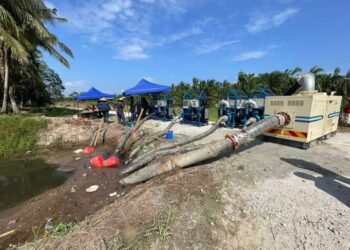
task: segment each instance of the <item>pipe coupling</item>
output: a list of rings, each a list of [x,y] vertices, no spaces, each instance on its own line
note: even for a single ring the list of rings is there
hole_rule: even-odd
[[[291,117],[289,116],[290,115],[284,112],[280,112],[276,114],[279,115],[283,117],[284,121],[283,123],[282,121],[280,125],[286,126],[290,123],[291,119]]]
[[[237,150],[239,146],[239,142],[235,136],[233,135],[227,134],[225,137],[225,139],[227,139],[231,141],[232,143],[232,148],[235,152]]]

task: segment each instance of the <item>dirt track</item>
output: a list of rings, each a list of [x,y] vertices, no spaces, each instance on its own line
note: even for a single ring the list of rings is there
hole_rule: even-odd
[[[44,249],[97,249],[101,248],[114,249],[126,248],[153,249],[169,248],[174,249],[292,249],[348,249],[350,245],[350,179],[350,158],[347,154],[350,150],[350,134],[341,133],[336,136],[306,151],[289,147],[257,140],[237,154],[209,163],[168,174],[139,185],[132,189],[126,196],[117,198],[115,202],[92,215],[76,226],[72,232],[58,239],[45,240],[35,244],[35,248]],[[223,128],[205,140],[209,142],[215,138],[223,137],[228,131]]]

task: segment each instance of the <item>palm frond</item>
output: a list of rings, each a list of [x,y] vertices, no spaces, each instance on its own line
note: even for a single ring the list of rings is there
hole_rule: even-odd
[[[291,75],[293,76],[297,74],[298,73],[302,72],[302,68],[300,67],[296,67],[295,69],[291,71]]]
[[[335,76],[339,76],[341,72],[341,71],[340,67],[336,67],[333,74]]]
[[[69,63],[66,58],[61,55],[54,47],[49,44],[44,44],[46,43],[39,45],[45,50],[51,55],[54,57],[61,63],[66,67],[68,68],[70,67]]]
[[[4,28],[0,26],[0,41],[5,48],[7,49],[11,49],[12,55],[14,57],[21,61],[26,62],[27,62],[28,58],[28,53],[27,53],[25,48],[12,36],[3,29]]]
[[[49,31],[45,25],[47,23],[54,24],[58,22],[66,22],[67,20],[57,16],[57,10],[48,8],[43,0],[0,0],[0,24],[2,29],[0,35],[0,39],[4,40],[3,43],[6,48],[11,48],[11,52],[13,49],[13,55],[22,60],[27,57],[27,52],[35,51],[37,46],[42,48],[55,57],[65,66],[69,68],[69,62],[55,49],[58,48],[71,57],[73,57],[73,53],[64,43],[60,42],[56,36]]]
[[[18,33],[18,29],[16,21],[15,21],[10,12],[7,11],[4,7],[0,5],[0,22],[1,26],[7,30],[12,31],[12,33],[16,34]]]
[[[315,66],[311,68],[310,71],[312,73],[316,75],[319,74],[323,73],[325,71],[323,69],[317,66]]]
[[[74,58],[74,56],[72,50],[67,46],[63,43],[62,42],[58,42],[59,48],[63,51],[68,55],[73,58]]]

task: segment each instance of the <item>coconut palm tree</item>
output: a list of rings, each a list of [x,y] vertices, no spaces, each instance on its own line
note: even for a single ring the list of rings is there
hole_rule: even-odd
[[[337,91],[342,85],[343,81],[343,77],[341,75],[341,70],[338,66],[334,71],[332,76],[331,77],[330,90],[333,91]]]
[[[11,65],[11,61],[16,60],[22,63],[30,63],[31,55],[37,52],[39,48],[43,49],[58,59],[64,66],[69,67],[68,61],[58,52],[57,47],[68,55],[74,57],[71,51],[66,45],[59,41],[55,35],[49,32],[45,25],[47,23],[54,24],[57,22],[65,22],[65,19],[57,17],[57,10],[48,8],[45,4],[43,0],[1,0],[0,5],[0,44],[3,68],[4,68],[3,77],[4,86],[3,101],[1,112],[7,112],[7,100],[9,94],[13,111],[16,113],[18,110],[14,96],[15,87],[14,82],[10,83]]]
[[[324,73],[324,69],[320,67],[316,66],[312,67],[309,71],[309,72],[314,74],[315,75],[323,74]]]
[[[297,76],[302,72],[302,68],[301,67],[297,67],[292,70],[290,69],[286,69],[284,73],[285,75],[289,77],[293,77]]]
[[[3,93],[3,103],[2,107],[1,112],[7,112],[7,104],[9,89],[9,67],[10,49],[13,57],[24,62],[27,61],[28,54],[24,46],[20,41],[21,40],[26,43],[23,36],[22,29],[20,28],[10,12],[2,5],[6,2],[0,2],[0,39],[1,53],[2,75],[4,84]]]
[[[333,74],[333,78],[335,89],[337,93],[337,94],[342,95],[345,99],[349,96],[350,90],[350,69],[345,76],[341,76],[340,73],[340,69],[338,68],[337,67]]]

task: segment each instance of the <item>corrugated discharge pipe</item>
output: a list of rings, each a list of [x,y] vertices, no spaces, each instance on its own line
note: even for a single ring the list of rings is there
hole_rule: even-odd
[[[233,135],[227,135],[225,140],[219,141],[215,143],[209,144],[205,147],[197,150],[180,155],[173,156],[163,161],[159,161],[135,172],[121,180],[119,183],[123,185],[132,184],[142,182],[169,171],[179,168],[183,168],[207,160],[212,159],[237,150],[240,145],[248,143],[254,138],[263,133],[270,128],[284,126],[288,124],[290,120],[289,114],[284,113],[279,113],[268,117],[237,134]]]

